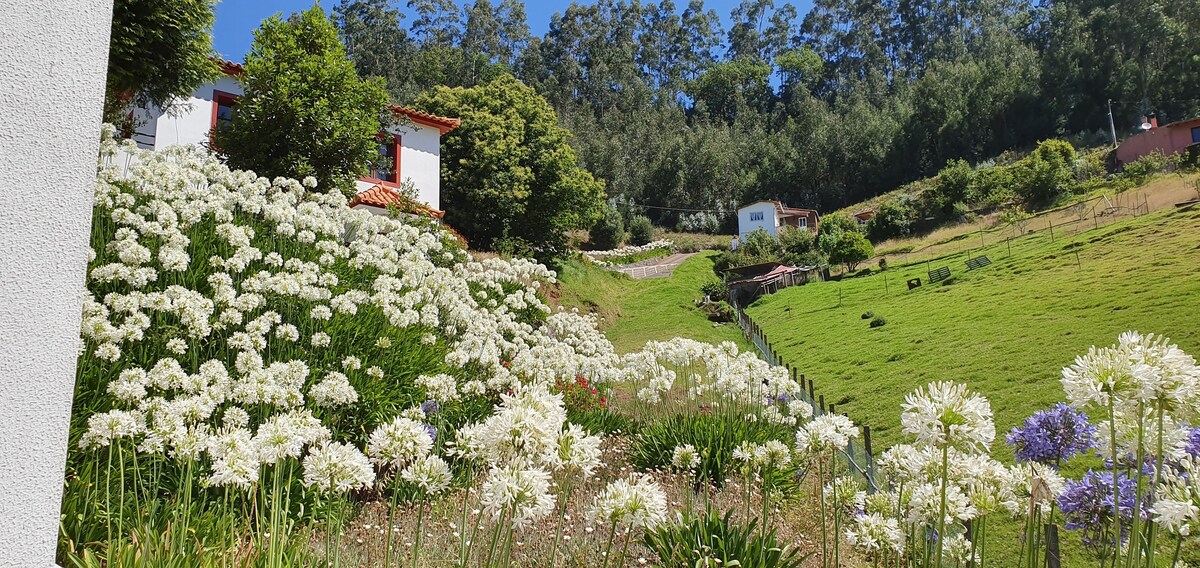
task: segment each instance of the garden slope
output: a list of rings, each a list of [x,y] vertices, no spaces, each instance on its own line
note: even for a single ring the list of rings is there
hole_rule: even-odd
[[[932,267],[948,266],[955,276],[947,285],[935,284],[908,291],[904,281],[926,275],[926,263],[891,268],[887,273],[888,294],[881,274],[792,288],[759,300],[747,311],[762,327],[783,359],[816,381],[817,390],[855,420],[872,427],[877,450],[902,440],[897,421],[904,395],[919,385],[938,380],[962,381],[991,400],[999,437],[1035,410],[1064,398],[1059,382],[1060,370],[1093,345],[1111,345],[1120,332],[1130,329],[1167,335],[1188,352],[1200,351],[1200,314],[1195,307],[1200,288],[1200,208],[1166,210],[1053,241],[1043,232],[1013,240],[1011,257],[1003,242],[983,250],[995,263],[977,271],[965,272],[966,253],[933,261]],[[872,329],[860,315],[869,311],[886,319],[886,326]],[[998,458],[1009,450],[997,442]]]
[[[635,351],[651,340],[663,341],[677,336],[712,343],[734,341],[743,349],[749,348],[737,326],[730,323],[714,324],[695,308],[694,301],[699,298],[701,285],[716,278],[712,271],[712,259],[716,252],[708,251],[692,256],[677,267],[671,277],[641,280],[634,280],[625,275],[575,262],[569,263],[559,271],[559,304],[595,312],[602,318],[601,328],[619,353]]]

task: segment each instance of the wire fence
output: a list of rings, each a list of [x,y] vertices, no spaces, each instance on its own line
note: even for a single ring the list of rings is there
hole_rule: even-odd
[[[1012,239],[1030,234],[1045,233],[1052,240],[1108,225],[1119,220],[1148,214],[1153,207],[1146,192],[1131,191],[1110,196],[1106,195],[1041,212],[1034,216],[990,227],[983,227],[984,220],[976,230],[957,233],[952,237],[917,248],[888,249],[885,243],[880,246],[881,252],[863,263],[867,265],[876,264],[882,258],[891,262],[908,263],[925,262],[997,244],[1010,244]]]
[[[812,406],[814,416],[837,413],[833,403],[826,404],[824,395],[816,392],[815,381],[798,372],[797,368],[784,362],[763,331],[739,306],[735,306],[738,322],[746,338],[755,345],[763,359],[772,365],[786,368],[791,376],[801,387],[800,398]],[[876,466],[872,448],[870,425],[863,424],[862,429],[862,441],[851,439],[842,456],[849,470],[856,478],[861,479],[871,493],[876,492],[879,488],[876,482]]]

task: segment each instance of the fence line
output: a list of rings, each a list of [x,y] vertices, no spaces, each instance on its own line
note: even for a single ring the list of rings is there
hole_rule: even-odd
[[[801,386],[800,398],[812,406],[814,416],[835,413],[835,405],[831,403],[827,405],[823,394],[818,394],[813,380],[798,372],[796,367],[784,363],[764,332],[745,312],[740,306],[735,306],[738,323],[747,339],[753,343],[763,359],[772,365],[786,368],[793,379]],[[873,493],[879,490],[876,480],[876,466],[871,443],[871,431],[869,425],[862,425],[863,435],[862,442],[851,439],[842,455],[850,471],[856,476],[864,480],[869,492]]]

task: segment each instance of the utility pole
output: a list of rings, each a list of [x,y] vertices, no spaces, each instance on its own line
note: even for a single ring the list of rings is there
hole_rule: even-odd
[[[1117,137],[1115,129],[1115,125],[1111,107],[1111,99],[1108,99],[1107,103],[1108,111],[1108,118],[1110,125],[1110,131],[1112,139],[1112,143],[1114,150],[1118,145]]]

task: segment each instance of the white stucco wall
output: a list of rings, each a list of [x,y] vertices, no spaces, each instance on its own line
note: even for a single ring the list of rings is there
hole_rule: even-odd
[[[749,233],[760,228],[772,235],[776,235],[778,225],[777,210],[772,202],[759,202],[744,206],[738,210],[739,239],[744,240]],[[762,220],[751,220],[752,213],[762,213]]]
[[[54,565],[70,412],[73,392],[81,310],[106,67],[112,0],[7,0],[0,14],[0,51],[5,57],[5,79],[0,82],[0,156],[4,157],[0,170],[0,402],[0,549],[0,567],[41,567]]]
[[[173,145],[203,145],[208,142],[212,121],[214,92],[219,91],[240,96],[244,91],[236,79],[226,76],[214,83],[202,85],[187,99],[164,113],[158,109],[140,109],[134,113],[139,123],[133,139],[144,148],[160,150]],[[418,199],[435,209],[440,209],[440,133],[437,128],[409,123],[391,131],[402,136],[401,161],[401,179],[412,179],[418,191]],[[372,188],[374,183],[360,182],[356,185],[360,192]]]
[[[401,136],[401,179],[411,179],[418,191],[418,199],[435,209],[440,209],[440,132],[436,128],[419,125],[407,125],[396,130]]]

